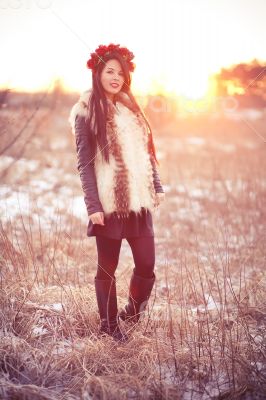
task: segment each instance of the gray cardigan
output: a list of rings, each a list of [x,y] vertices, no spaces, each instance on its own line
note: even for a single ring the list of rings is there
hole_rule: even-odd
[[[75,119],[75,134],[77,157],[77,168],[79,172],[81,182],[84,195],[84,200],[87,208],[88,216],[96,212],[104,212],[103,208],[100,201],[98,193],[97,184],[94,167],[94,161],[91,147],[89,141],[89,136],[87,131],[87,127],[85,121],[85,116],[77,115]],[[150,156],[153,172],[153,180],[154,186],[156,193],[164,193],[164,192],[157,169],[156,168],[154,157],[151,154]]]

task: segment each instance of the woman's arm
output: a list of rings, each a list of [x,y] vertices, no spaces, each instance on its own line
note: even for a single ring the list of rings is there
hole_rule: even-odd
[[[153,182],[156,194],[157,193],[165,193],[162,185],[160,179],[159,174],[157,170],[154,157],[151,151],[152,145],[151,143],[152,139],[151,134],[150,133],[148,136],[148,146],[150,157],[150,159],[153,171]]]
[[[156,194],[157,193],[164,193],[164,190],[162,185],[160,179],[156,166],[154,158],[151,154],[150,156],[151,164],[152,164],[153,174],[153,181]]]
[[[77,115],[75,119],[75,137],[76,141],[77,161],[77,168],[79,172],[83,191],[84,193],[84,199],[87,210],[89,216],[96,212],[104,212],[99,198],[97,185],[94,167],[94,160],[89,141],[89,136],[86,128],[85,117],[83,116]]]

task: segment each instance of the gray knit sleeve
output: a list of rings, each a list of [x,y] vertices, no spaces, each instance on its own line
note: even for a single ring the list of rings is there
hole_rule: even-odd
[[[160,178],[158,171],[156,167],[156,163],[153,155],[151,151],[152,147],[152,137],[150,133],[148,136],[148,150],[152,167],[153,173],[153,182],[156,194],[157,193],[165,193],[163,187],[161,183]]]
[[[158,171],[157,170],[154,158],[151,154],[150,156],[151,164],[152,164],[153,174],[153,181],[156,194],[157,193],[164,193],[164,190],[162,185],[161,182]]]
[[[94,160],[92,152],[92,147],[89,142],[89,136],[87,130],[84,116],[77,115],[75,119],[75,134],[77,157],[77,168],[79,172],[81,182],[84,195],[84,199],[88,214],[88,216],[96,212],[103,212],[103,208],[99,198],[97,185],[94,167]]]

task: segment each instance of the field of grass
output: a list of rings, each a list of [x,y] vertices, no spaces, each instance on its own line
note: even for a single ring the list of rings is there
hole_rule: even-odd
[[[120,346],[109,337],[101,338],[97,336],[99,320],[93,282],[97,263],[95,239],[86,237],[87,216],[76,165],[75,143],[67,122],[70,105],[58,102],[55,111],[43,106],[28,125],[19,141],[0,157],[1,170],[0,303],[0,398],[9,400],[146,399],[262,399],[266,397],[266,285],[265,277],[266,255],[266,199],[265,114],[255,121],[229,120],[222,116],[193,117],[155,126],[155,142],[160,163],[159,171],[166,193],[166,200],[153,214],[156,248],[156,283],[145,315],[138,325],[132,327],[123,322],[122,327],[130,336],[130,341]],[[133,261],[129,246],[124,239],[116,273],[119,308],[126,302]],[[1,110],[1,122],[5,127],[3,139],[6,144],[16,134],[32,111],[29,106]],[[22,148],[28,134],[29,139],[21,155],[18,150]]]

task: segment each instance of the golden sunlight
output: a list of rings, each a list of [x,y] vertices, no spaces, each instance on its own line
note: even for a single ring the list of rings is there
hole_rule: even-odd
[[[97,5],[80,4],[77,8],[70,2],[67,8],[59,2],[48,2],[45,8],[23,4],[18,10],[8,7],[3,8],[0,18],[2,32],[5,36],[2,47],[3,61],[1,68],[1,87],[11,86],[19,90],[32,91],[42,90],[59,77],[63,87],[68,91],[81,91],[91,86],[91,75],[85,66],[88,55],[101,43],[118,42],[129,47],[135,54],[136,69],[132,76],[132,91],[144,94],[171,94],[197,101],[209,95],[211,75],[219,71],[221,67],[230,65],[241,60],[249,60],[256,55],[264,54],[264,46],[259,41],[253,42],[247,22],[250,13],[255,11],[254,7],[245,9],[236,31],[235,22],[240,10],[230,4],[230,13],[227,4],[214,5],[212,1],[206,0],[206,2],[159,2],[152,12],[147,2],[142,4],[143,15],[150,13],[149,21],[139,25],[140,30],[136,36],[133,29],[128,29],[128,22],[120,18],[119,31],[109,22],[117,18],[116,7],[110,7],[99,26],[96,20],[87,25],[88,9],[97,14]],[[264,31],[263,20],[256,26],[258,38]],[[131,20],[140,18],[138,10],[131,9]],[[148,30],[153,40],[146,36]],[[236,92],[235,85],[229,90]],[[31,30],[26,29],[30,24]],[[125,31],[125,36],[120,34]],[[12,52],[12,48],[17,50]]]

